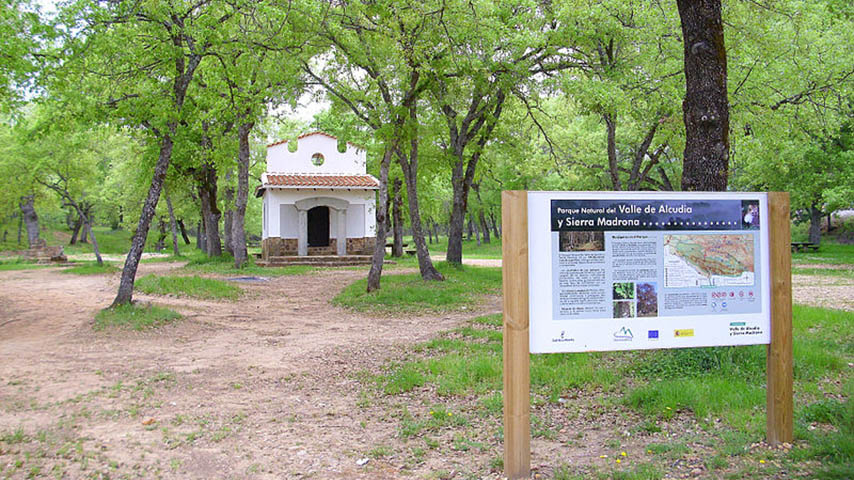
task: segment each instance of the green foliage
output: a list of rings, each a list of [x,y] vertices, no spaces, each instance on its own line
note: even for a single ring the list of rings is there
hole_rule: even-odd
[[[94,326],[95,330],[102,330],[112,328],[129,328],[137,331],[161,326],[181,318],[181,315],[171,310],[153,305],[148,305],[130,304],[102,310],[96,315]]]
[[[172,295],[215,300],[223,299],[228,300],[236,300],[241,295],[242,291],[239,287],[221,280],[196,276],[169,276],[147,275],[138,279],[135,284],[135,288],[142,293],[158,295]]]
[[[632,299],[635,297],[634,286],[634,282],[622,282],[618,283],[613,283],[613,299]]]
[[[480,301],[482,295],[496,293],[501,289],[501,269],[494,268],[461,266],[457,267],[441,262],[436,268],[445,276],[445,282],[433,282],[425,281],[417,274],[383,275],[381,289],[366,294],[366,280],[359,280],[348,286],[332,300],[334,304],[360,311],[366,311],[396,313],[415,313],[438,312],[465,309]]]

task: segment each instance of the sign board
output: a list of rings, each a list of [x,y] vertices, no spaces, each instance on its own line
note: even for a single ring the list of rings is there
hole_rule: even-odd
[[[760,344],[770,343],[770,290],[768,197],[765,193],[587,192],[527,192],[530,353],[624,350]]]

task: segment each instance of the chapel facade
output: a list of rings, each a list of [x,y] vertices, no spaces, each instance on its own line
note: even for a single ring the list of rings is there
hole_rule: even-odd
[[[337,138],[324,132],[314,132],[298,136],[296,151],[290,152],[287,140],[267,145],[267,167],[255,194],[263,199],[262,219],[262,262],[270,262],[276,257],[337,256],[353,256],[372,255],[375,246],[376,236],[375,214],[376,198],[375,193],[379,186],[378,180],[366,172],[366,152],[364,148],[348,142],[341,152]]]

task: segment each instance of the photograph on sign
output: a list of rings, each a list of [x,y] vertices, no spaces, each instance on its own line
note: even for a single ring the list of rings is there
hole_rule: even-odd
[[[769,343],[770,337],[767,196],[760,193],[528,192],[530,347],[533,353],[671,348]]]

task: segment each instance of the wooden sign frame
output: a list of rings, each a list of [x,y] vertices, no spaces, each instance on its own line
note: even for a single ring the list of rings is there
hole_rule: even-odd
[[[503,284],[504,446],[504,474],[511,480],[529,478],[531,449],[530,418],[529,280],[528,275],[528,191],[502,191],[502,229],[503,235],[502,256]],[[792,310],[790,231],[790,202],[788,192],[769,192],[768,196],[769,218],[769,249],[771,288],[771,340],[766,353],[767,375],[767,442],[773,445],[793,441],[793,387]]]

